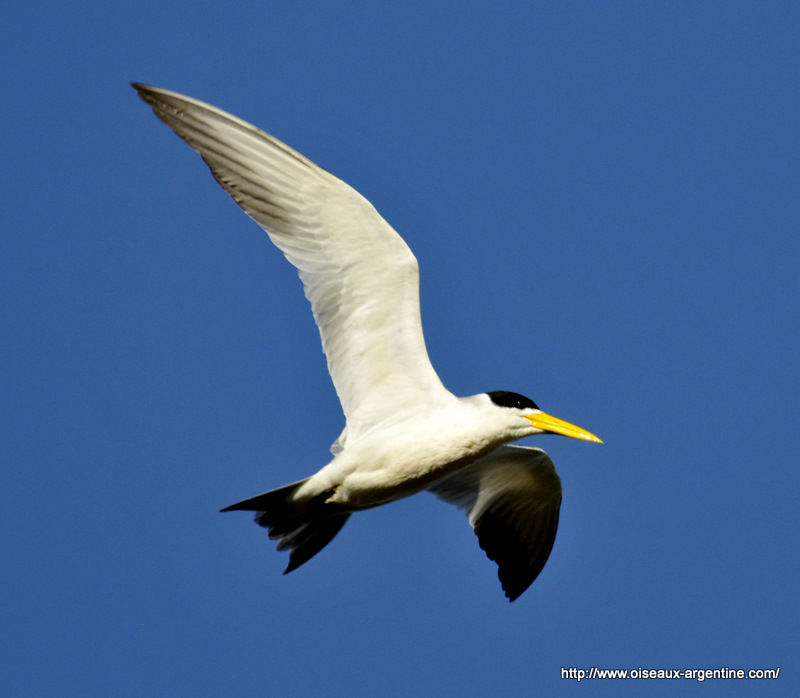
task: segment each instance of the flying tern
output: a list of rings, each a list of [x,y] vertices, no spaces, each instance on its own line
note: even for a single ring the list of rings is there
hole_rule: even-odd
[[[334,457],[312,476],[225,507],[222,511],[248,510],[290,556],[285,573],[302,565],[329,543],[352,514],[427,490],[466,512],[481,547],[498,566],[498,575],[507,598],[513,601],[529,587],[547,561],[555,539],[561,500],[561,484],[551,460],[543,450],[506,444],[534,434],[551,433],[602,443],[590,432],[544,413],[532,400],[512,391],[493,391],[459,398],[446,389],[433,369],[425,347],[420,315],[417,260],[405,242],[365,198],[351,187],[277,139],[246,122],[213,106],[168,90],[134,83],[137,93],[172,130],[201,155],[217,181],[256,222],[297,269],[318,327],[329,371],[346,419],[345,427],[330,449]]]

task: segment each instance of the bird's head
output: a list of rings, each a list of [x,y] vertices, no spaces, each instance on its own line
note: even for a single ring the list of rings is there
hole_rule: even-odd
[[[491,401],[499,407],[514,411],[521,417],[530,422],[530,428],[525,430],[528,435],[539,433],[553,433],[598,443],[603,443],[601,439],[586,430],[575,425],[545,413],[539,408],[533,400],[517,393],[505,391],[493,391],[487,393]]]

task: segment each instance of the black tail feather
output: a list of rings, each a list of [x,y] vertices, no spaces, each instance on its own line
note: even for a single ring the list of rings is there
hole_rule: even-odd
[[[219,511],[224,512],[237,510],[250,511],[260,511],[269,509],[286,504],[286,500],[290,498],[298,488],[306,482],[306,480],[302,480],[249,498],[228,506]]]
[[[288,573],[305,563],[315,555],[333,539],[346,522],[350,515],[349,513],[342,513],[322,519],[312,521],[307,523],[292,533],[290,538],[286,537],[282,538],[277,547],[280,551],[291,547],[290,560],[283,574]]]
[[[255,520],[258,525],[268,529],[270,539],[278,539],[277,550],[290,550],[290,559],[284,574],[296,569],[314,556],[332,540],[349,518],[350,513],[334,509],[325,503],[332,492],[326,492],[310,500],[294,500],[293,495],[306,481],[302,480],[249,498],[224,508],[222,512],[239,510],[256,512]]]

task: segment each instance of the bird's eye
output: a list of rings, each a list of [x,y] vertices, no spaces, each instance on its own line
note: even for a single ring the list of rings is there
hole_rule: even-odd
[[[494,404],[503,407],[522,409],[540,409],[533,400],[517,393],[506,391],[492,391],[487,393]]]

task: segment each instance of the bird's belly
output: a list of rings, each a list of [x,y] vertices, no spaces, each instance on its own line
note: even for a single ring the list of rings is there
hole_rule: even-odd
[[[340,455],[342,462],[337,464],[338,457],[329,465],[334,481],[335,492],[330,501],[342,504],[352,509],[366,509],[420,492],[450,473],[473,462],[499,445],[490,440],[477,437],[474,431],[458,430],[426,430],[425,435],[408,430],[400,433],[384,433],[380,437],[355,444]]]

